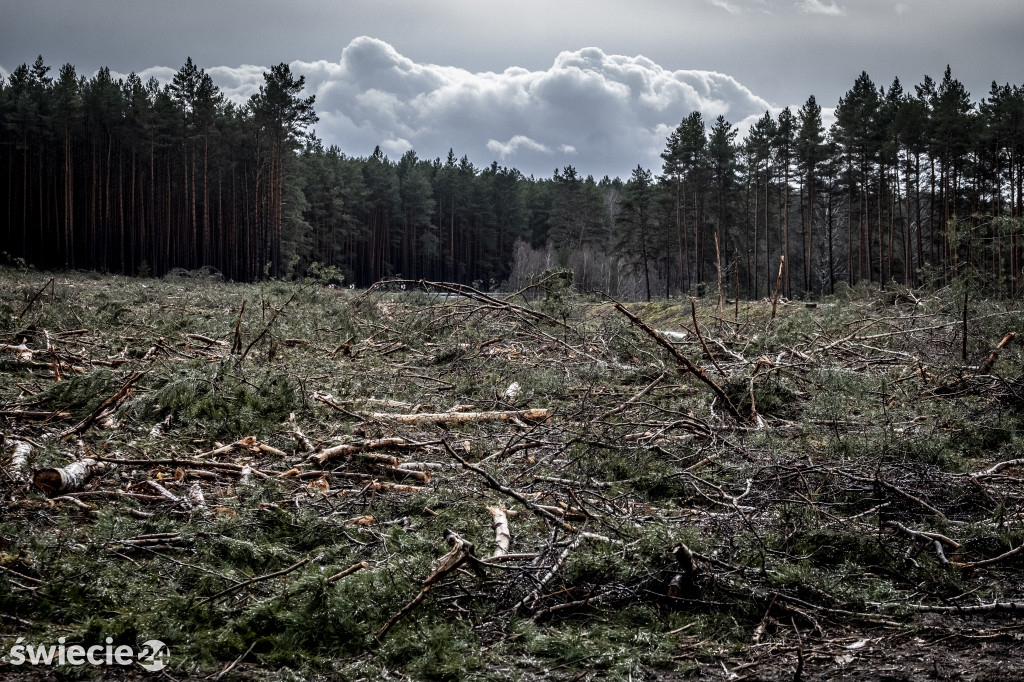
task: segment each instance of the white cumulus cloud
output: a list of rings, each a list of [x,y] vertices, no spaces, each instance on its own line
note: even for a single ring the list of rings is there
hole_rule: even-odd
[[[345,46],[339,61],[292,62],[293,71],[306,77],[307,91],[314,94],[321,119],[316,131],[321,138],[353,155],[366,155],[383,140],[401,140],[426,158],[445,157],[449,148],[483,166],[495,160],[528,173],[547,177],[556,167],[573,163],[583,174],[625,176],[638,162],[658,172],[667,133],[691,112],[699,109],[710,123],[719,113],[736,124],[772,107],[730,76],[715,72],[668,69],[642,56],[612,55],[594,47],[560,53],[548,69],[534,70],[513,67],[500,72],[473,72],[456,67],[416,63],[382,40],[361,36]]]
[[[701,111],[709,126],[719,114],[741,127],[774,107],[728,75],[710,71],[668,69],[642,56],[612,55],[593,47],[559,53],[550,67],[536,71],[513,66],[501,72],[474,72],[460,68],[413,61],[382,40],[360,36],[345,46],[338,61],[291,62],[292,73],[306,77],[306,94],[315,94],[319,122],[314,129],[319,138],[353,156],[368,156],[377,145],[393,159],[413,148],[421,158],[445,157],[450,149],[481,167],[495,161],[541,177],[548,177],[556,168],[572,163],[583,175],[626,177],[638,163],[659,173],[667,134],[692,111]],[[210,67],[206,70],[231,100],[241,103],[259,89],[266,66]],[[175,70],[157,66],[140,74],[168,81]]]

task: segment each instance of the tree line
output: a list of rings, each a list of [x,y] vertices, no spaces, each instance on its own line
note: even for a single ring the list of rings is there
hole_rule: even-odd
[[[174,268],[213,267],[235,280],[325,273],[363,286],[387,277],[444,279],[487,286],[517,285],[554,266],[573,270],[578,288],[638,299],[717,290],[757,299],[779,288],[788,297],[830,293],[840,282],[940,286],[967,274],[991,296],[1018,296],[1024,286],[1024,158],[1024,88],[993,83],[989,94],[976,103],[948,67],[939,82],[927,77],[908,92],[898,80],[880,88],[863,72],[835,108],[835,122],[826,130],[821,107],[812,95],[797,111],[766,112],[741,139],[735,126],[721,116],[709,123],[697,111],[683,118],[666,141],[659,175],[638,165],[627,179],[585,177],[569,165],[541,179],[495,163],[480,168],[450,150],[446,159],[422,159],[412,150],[393,161],[378,148],[366,157],[350,157],[308,133],[315,121],[314,98],[301,96],[305,81],[282,63],[266,72],[259,92],[243,105],[228,102],[206,73],[189,59],[166,86],[134,75],[115,80],[107,68],[86,79],[67,63],[54,78],[41,57],[0,81],[0,192],[4,200],[3,252],[38,266],[161,275]]]

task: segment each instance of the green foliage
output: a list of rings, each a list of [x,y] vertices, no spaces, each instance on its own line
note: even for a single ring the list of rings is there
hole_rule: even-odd
[[[177,372],[156,384],[152,392],[139,401],[137,409],[140,418],[159,421],[170,417],[199,432],[207,433],[211,438],[236,439],[248,436],[265,436],[271,432],[284,420],[295,406],[295,389],[288,375],[272,370],[262,370],[251,376],[243,376],[233,371],[228,364],[212,366],[204,363],[180,368]]]
[[[107,368],[99,368],[84,374],[75,374],[51,385],[36,397],[38,402],[44,409],[70,412],[75,419],[82,419],[99,407],[101,403],[117,391],[125,379]]]

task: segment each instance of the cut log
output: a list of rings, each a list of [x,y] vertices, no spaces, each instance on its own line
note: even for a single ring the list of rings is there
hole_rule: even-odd
[[[405,469],[395,466],[384,464],[375,464],[374,468],[400,478],[410,478],[421,482],[425,484],[429,483],[431,478],[429,471],[420,471]]]
[[[187,490],[187,496],[191,504],[198,508],[206,508],[206,500],[201,488],[197,482],[193,482]]]
[[[89,478],[106,470],[110,465],[105,462],[101,462],[91,458],[84,458],[61,468],[47,468],[36,471],[33,477],[33,485],[48,496],[52,496],[81,490]]]
[[[496,558],[508,554],[510,548],[511,540],[510,529],[506,511],[498,506],[490,506],[486,508],[492,516],[492,526],[495,532],[495,549],[492,554],[492,558]]]

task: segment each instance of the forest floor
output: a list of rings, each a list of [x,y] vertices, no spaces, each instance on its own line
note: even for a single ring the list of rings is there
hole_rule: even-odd
[[[572,294],[557,275],[507,300],[454,285],[391,284],[361,292],[309,283],[232,284],[193,272],[157,280],[0,269],[0,679],[241,679],[1005,680],[1020,677],[1024,614],[1024,353],[1011,333],[1024,331],[1024,311],[1009,302],[976,299],[960,284],[937,291],[847,289],[812,306],[758,301],[719,309],[715,302],[681,300],[624,306]],[[16,648],[105,644],[140,650],[156,639],[170,650],[159,673],[121,665],[15,665]]]

